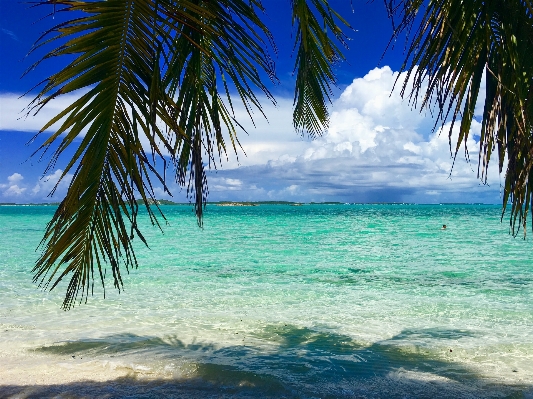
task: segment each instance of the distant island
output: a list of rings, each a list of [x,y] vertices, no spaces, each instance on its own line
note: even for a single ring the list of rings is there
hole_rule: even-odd
[[[285,201],[255,201],[251,202],[251,201],[246,202],[234,201],[220,201],[210,203],[217,206],[248,206],[271,205],[284,205],[299,206],[304,205],[301,203]]]
[[[57,206],[61,203],[58,202],[42,203],[18,203],[4,202],[0,202],[0,206]]]
[[[208,202],[207,205],[224,206],[249,206],[272,205],[287,205],[291,206],[314,205],[499,205],[497,204],[473,203],[441,203],[425,204],[394,202],[364,202],[366,203],[356,202],[349,203],[343,202],[334,202],[330,201],[322,202],[311,202],[307,203],[303,202],[277,201],[219,201],[217,202]],[[57,206],[61,204],[59,202],[37,203],[24,203],[0,202],[0,206]],[[162,199],[160,200],[155,200],[149,199],[147,204],[152,205],[175,206],[191,205],[191,202],[176,202]],[[135,201],[139,205],[144,205],[146,201],[139,199]]]
[[[300,206],[305,204],[300,202],[280,201],[218,201],[216,202],[209,202],[208,205],[223,206],[236,206],[238,207],[245,206],[276,205],[281,205]],[[190,205],[190,203],[179,203],[167,200],[148,200],[149,204],[166,205]],[[334,203],[330,202],[326,202],[322,203],[315,203],[318,204],[341,204],[343,203],[337,202]],[[144,200],[136,200],[139,205],[144,205]]]
[[[148,199],[148,204],[151,205],[157,204],[158,205],[187,205],[187,203],[179,203],[168,200],[156,200]],[[141,199],[135,201],[139,205],[144,205],[145,203],[145,201]]]
[[[250,202],[217,202],[219,203],[214,203],[214,205],[219,206],[258,206],[258,204]]]

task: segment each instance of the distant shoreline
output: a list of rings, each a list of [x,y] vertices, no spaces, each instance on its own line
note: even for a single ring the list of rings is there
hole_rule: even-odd
[[[486,203],[420,203],[388,202],[304,202],[276,201],[218,201],[216,202],[208,202],[207,205],[224,206],[249,206],[272,205],[287,205],[292,206],[315,205],[416,205],[420,206],[433,205],[500,205],[502,204]],[[59,206],[60,203],[56,202],[50,203],[21,203],[1,202],[0,206]],[[154,206],[157,201],[157,205],[168,206],[175,206],[192,205],[192,203],[183,203],[166,200],[159,200],[149,203]],[[144,205],[144,200],[138,200],[137,205]]]

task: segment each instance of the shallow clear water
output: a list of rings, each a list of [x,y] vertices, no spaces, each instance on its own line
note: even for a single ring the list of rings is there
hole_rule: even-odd
[[[533,397],[533,254],[531,241],[509,236],[506,222],[500,223],[500,206],[458,205],[335,205],[220,207],[209,205],[203,229],[198,229],[190,206],[164,206],[169,223],[162,234],[143,219],[150,250],[138,245],[139,268],[124,277],[125,291],[118,295],[108,278],[105,301],[96,283],[94,298],[66,313],[60,310],[64,286],[49,294],[40,290],[31,282],[31,269],[38,255],[35,250],[54,208],[34,206],[0,207],[0,387],[7,395],[28,392],[45,396],[73,390],[83,396],[104,396],[111,385],[116,396],[157,397],[179,392],[192,397],[221,394],[240,397],[479,397]],[[82,384],[77,379],[94,380]]]

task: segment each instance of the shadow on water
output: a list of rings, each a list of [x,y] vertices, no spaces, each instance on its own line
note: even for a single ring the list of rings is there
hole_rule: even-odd
[[[37,352],[64,358],[107,359],[114,357],[158,360],[161,364],[184,361],[194,365],[194,373],[188,376],[178,375],[156,379],[144,377],[132,371],[130,376],[104,382],[76,382],[67,384],[40,386],[0,386],[0,397],[34,398],[51,397],[129,397],[133,398],[184,397],[214,397],[339,398],[472,398],[487,397],[510,398],[533,398],[533,387],[491,382],[465,366],[453,361],[453,356],[438,356],[416,343],[429,339],[436,339],[440,344],[475,335],[472,331],[437,329],[405,330],[390,339],[365,346],[358,343],[348,336],[289,325],[268,325],[258,333],[243,338],[243,344],[226,347],[198,343],[186,344],[176,337],[157,338],[129,334],[113,335],[97,340],[82,340],[37,348]]]

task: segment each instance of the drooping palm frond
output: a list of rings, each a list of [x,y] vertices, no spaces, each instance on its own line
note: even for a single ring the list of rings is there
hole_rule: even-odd
[[[392,19],[399,21],[395,27],[395,35],[414,29],[402,70],[406,70],[408,76],[402,88],[402,96],[406,93],[414,101],[423,94],[422,107],[436,107],[438,120],[444,121],[451,120],[450,138],[455,121],[461,120],[459,136],[454,151],[456,157],[462,142],[466,143],[480,91],[482,80],[485,75],[486,94],[482,122],[478,176],[486,183],[488,165],[495,150],[498,154],[500,173],[503,171],[507,157],[502,218],[508,203],[511,203],[510,222],[512,233],[516,233],[521,226],[526,233],[527,215],[532,205],[533,187],[533,145],[532,141],[533,127],[532,81],[533,77],[533,9],[529,0],[467,0],[384,0]],[[407,86],[409,77],[414,78],[411,90]],[[427,87],[425,93],[420,92],[426,83]]]
[[[57,35],[47,41],[65,40],[63,44],[48,53],[45,58],[74,54],[75,59],[64,69],[50,77],[39,94],[29,106],[35,112],[60,95],[83,89],[88,91],[43,127],[42,132],[59,120],[60,128],[47,139],[40,148],[46,150],[55,142],[59,144],[52,158],[51,165],[78,137],[82,138],[74,156],[63,172],[62,179],[71,171],[73,176],[67,193],[47,227],[42,243],[43,252],[34,269],[34,279],[44,286],[53,288],[68,275],[72,275],[62,308],[69,309],[79,296],[86,298],[94,284],[94,273],[96,268],[103,286],[106,264],[110,264],[115,287],[120,290],[122,286],[121,262],[127,270],[138,265],[131,245],[134,233],[145,243],[136,221],[137,212],[136,195],[143,199],[153,222],[158,223],[147,199],[154,199],[150,175],[167,187],[140,142],[143,136],[150,142],[153,153],[161,155],[157,141],[166,142],[150,114],[158,111],[151,106],[150,95],[156,58],[154,53],[158,34],[152,23],[158,12],[152,2],[133,0],[109,0],[89,2],[72,1],[46,2],[65,6],[57,12],[83,11],[82,17],[58,25],[49,32]]]
[[[229,0],[215,2],[179,0],[110,0],[104,1],[48,0],[41,3],[59,6],[54,12],[77,12],[82,16],[57,25],[44,35],[38,46],[62,43],[43,57],[74,56],[74,60],[65,68],[46,80],[40,93],[28,107],[34,114],[60,95],[85,90],[78,99],[46,124],[40,132],[59,122],[60,126],[40,148],[43,152],[57,144],[49,168],[78,137],[82,140],[61,178],[73,173],[68,192],[48,225],[41,244],[43,252],[34,269],[34,278],[42,287],[53,289],[61,280],[71,276],[62,308],[69,309],[76,301],[86,299],[94,284],[96,271],[104,288],[106,265],[110,265],[115,287],[120,290],[123,286],[121,270],[138,266],[131,243],[135,234],[147,245],[137,225],[137,196],[142,198],[153,224],[159,223],[150,205],[155,203],[152,180],[156,180],[167,190],[165,178],[155,166],[155,155],[164,161],[167,155],[176,163],[179,182],[183,184],[189,172],[189,188],[194,199],[200,224],[207,187],[204,159],[211,160],[227,151],[222,129],[227,128],[234,151],[238,143],[235,130],[238,125],[219,92],[219,79],[231,109],[230,85],[238,93],[251,116],[253,107],[262,110],[254,91],[258,88],[273,99],[260,78],[259,69],[274,77],[273,65],[266,51],[269,32],[256,15],[261,4],[255,1]],[[142,141],[149,143],[150,149],[143,148]]]
[[[329,113],[327,107],[332,95],[332,87],[336,80],[332,65],[344,59],[342,53],[334,41],[337,40],[346,46],[346,37],[338,24],[337,20],[349,27],[348,23],[336,12],[331,8],[327,0],[291,0],[292,6],[292,22],[296,27],[295,49],[297,53],[295,62],[296,82],[294,101],[293,123],[296,130],[302,133],[307,132],[312,138],[322,135],[329,125]]]
[[[173,140],[177,181],[182,185],[187,185],[187,191],[195,200],[195,208],[199,223],[202,224],[202,212],[207,196],[206,164],[216,167],[216,157],[227,156],[227,148],[224,136],[224,130],[228,134],[232,149],[237,155],[237,149],[240,145],[237,136],[237,129],[241,125],[234,118],[231,92],[235,90],[251,119],[255,108],[264,116],[261,105],[254,91],[259,90],[273,103],[274,99],[260,77],[260,71],[265,72],[270,79],[275,81],[274,65],[266,49],[271,39],[270,33],[257,14],[263,8],[259,1],[225,0],[214,1],[197,0],[175,2],[176,12],[167,18],[176,33],[169,52],[170,56],[163,80],[169,96],[175,100],[169,106],[169,113],[176,115],[177,131],[183,131],[187,139],[178,136]]]

